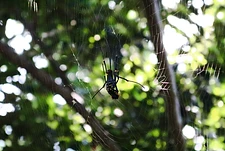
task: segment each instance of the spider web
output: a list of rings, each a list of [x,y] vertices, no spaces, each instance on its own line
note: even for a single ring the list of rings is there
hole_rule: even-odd
[[[137,135],[135,131],[137,125],[139,125],[144,131],[145,127],[140,123],[144,123],[140,119],[143,115],[147,113],[147,108],[143,107],[140,108],[140,111],[136,112],[139,114],[133,113],[132,114],[132,110],[128,110],[127,108],[133,108],[133,103],[128,102],[124,103],[121,99],[117,100],[112,100],[109,94],[103,89],[100,93],[103,93],[98,95],[95,100],[99,100],[99,97],[105,99],[109,102],[110,108],[105,106],[101,107],[101,104],[98,105],[96,115],[101,114],[105,107],[109,110],[114,110],[115,115],[119,117],[110,119],[105,123],[108,125],[115,126],[115,122],[123,115],[127,115],[131,120],[123,125],[118,125],[125,135],[124,137],[120,135],[121,136],[111,135],[118,140],[123,140],[121,141],[127,140],[127,134],[129,133],[128,137],[132,139],[131,143],[134,147],[141,136],[141,134]],[[112,45],[119,45],[112,41],[106,39],[108,38],[104,38],[105,46],[96,47],[101,50],[100,54],[102,59],[98,62],[99,66],[98,70],[103,73],[101,68],[101,64],[102,60],[106,60],[108,67],[113,66],[113,59],[118,53],[118,49],[112,49]],[[136,64],[140,64],[137,60],[143,58],[139,55],[140,51],[134,43],[133,45],[134,49],[127,49],[122,47],[120,51],[124,58],[123,57],[121,62],[125,64],[129,60],[132,62],[137,62]],[[158,88],[153,89],[146,85],[144,86],[157,96],[160,90],[166,91],[169,87],[169,83],[164,80],[167,78],[162,75],[158,75],[159,79],[153,78],[155,84]],[[103,75],[100,77],[102,81],[100,85],[94,91],[90,89],[86,89],[90,95],[94,92],[101,88],[104,82]],[[142,41],[146,48],[149,49],[148,46],[151,45],[150,40],[143,39]],[[79,59],[79,54],[77,55],[73,52],[72,52],[76,61],[76,64],[80,67]],[[111,31],[116,38],[117,43],[120,42],[119,36],[117,37],[119,32]],[[154,66],[154,62],[149,62],[149,66],[153,66],[155,74],[160,73]],[[91,110],[95,110],[96,106],[92,99],[90,105]],[[124,93],[122,88],[119,81],[118,86],[119,90],[120,88],[120,93]],[[165,70],[165,67],[159,63],[159,70]],[[155,56],[154,55],[153,48],[151,52],[151,57]],[[84,85],[82,80],[79,80],[79,83],[83,86]],[[101,12],[101,8],[97,15],[105,12]],[[88,66],[89,70],[94,66]],[[110,58],[112,58],[112,62],[110,65]],[[126,56],[130,60],[126,59]],[[132,83],[128,85],[133,85]],[[91,98],[89,94],[89,99]],[[121,98],[124,95],[122,94]],[[124,149],[129,150],[128,148]],[[148,58],[144,58],[147,60]],[[125,61],[123,62],[123,58]],[[126,146],[121,146],[124,147]],[[157,103],[156,104],[157,107]]]
[[[211,62],[200,62],[197,60],[190,62],[185,62],[186,56],[188,60],[194,53],[186,49],[193,50],[189,47],[193,47],[194,44],[189,42],[189,38],[194,35],[198,36],[198,33],[188,33],[187,31],[183,31],[178,27],[176,27],[173,23],[169,21],[169,17],[161,20],[164,24],[168,19],[169,24],[166,25],[166,27],[171,28],[172,32],[175,29],[183,32],[183,34],[177,33],[178,38],[173,41],[174,42],[178,41],[181,43],[177,44],[175,43],[166,45],[166,41],[164,41],[165,46],[167,51],[171,49],[171,45],[174,45],[173,49],[178,51],[172,52],[168,52],[169,55],[168,58],[174,66],[175,69],[180,75],[185,77],[187,81],[191,80],[191,83],[197,85],[196,81],[198,81],[203,77],[209,76],[210,80],[218,82],[221,71],[221,67],[215,63]],[[195,119],[201,121],[207,117],[207,108],[207,104],[202,104],[198,102],[194,98],[200,97],[200,101],[206,99],[207,103],[208,98],[206,93],[207,89],[201,90],[208,85],[205,83],[201,83],[199,87],[198,86],[193,94],[191,101],[188,101],[189,105],[185,105],[185,110],[191,114],[195,114]],[[197,150],[201,149],[205,147],[207,150],[207,146],[204,146],[204,143],[208,142],[207,137],[205,141],[199,142],[202,137],[209,136],[209,134],[204,133],[208,129],[201,129],[201,124],[199,125],[192,122],[188,122],[187,125],[195,125],[196,130],[196,134],[193,139],[195,141],[193,146]],[[155,79],[157,84],[155,85],[159,87],[159,90],[167,91],[170,87],[170,83],[166,81],[166,77],[162,75],[156,75],[160,78]],[[130,124],[126,125],[129,132],[131,132],[131,137],[133,136],[133,143],[135,144],[136,139],[140,136],[134,135],[132,135],[134,123],[139,123],[141,122],[135,119],[131,120]],[[124,108],[125,106],[122,102],[118,101],[120,103],[116,105],[121,108],[125,113],[123,114],[129,114],[131,113]],[[165,69],[164,65],[159,62],[158,65],[158,74],[162,73]],[[187,10],[194,5],[189,2],[185,5]],[[175,11],[172,16],[179,17],[180,11]],[[203,53],[205,59],[210,57],[211,54]],[[140,109],[145,113],[148,113],[145,110],[145,106]],[[181,100],[187,101],[181,93]],[[201,49],[195,52],[195,54],[202,53]],[[201,11],[200,10],[204,11],[204,8],[198,8],[200,12],[199,13],[200,15]],[[192,22],[189,22],[190,26],[196,25]],[[163,11],[167,8],[163,8],[159,11]],[[175,58],[173,57],[174,53],[177,54]],[[179,58],[184,59],[184,61],[179,60]],[[127,104],[132,106],[131,102]],[[178,60],[174,63],[173,60]],[[183,66],[186,70],[182,69]],[[189,16],[188,12],[186,15]],[[199,29],[196,31],[200,32]],[[165,37],[167,36],[165,32]],[[182,19],[182,17],[179,18]],[[181,38],[181,40],[178,39]],[[183,18],[186,19],[188,18]],[[159,52],[162,53],[164,52]]]
[[[101,59],[96,59],[96,63],[98,64],[97,73],[101,73],[100,74],[99,78],[95,81],[100,81],[97,88],[93,89],[88,88],[84,85],[86,85],[83,80],[78,78],[77,76],[80,86],[84,88],[84,86],[86,90],[89,95],[87,96],[82,96],[86,99],[84,100],[89,100],[86,106],[90,106],[89,110],[97,112],[94,114],[102,120],[107,117],[101,117],[102,114],[107,111],[107,112],[115,110],[114,111],[114,112],[118,118],[108,119],[106,122],[107,125],[115,126],[115,123],[119,118],[123,114],[131,114],[129,113],[131,112],[126,110],[126,105],[122,102],[119,100],[112,100],[110,95],[107,93],[105,89],[103,89],[92,101],[92,97],[90,94],[94,94],[97,90],[101,88],[104,83],[103,74],[104,74],[101,67],[102,61],[105,60],[107,65],[108,70],[109,69],[114,69],[114,67],[116,63],[114,63],[115,57],[116,55],[121,56],[120,51],[127,57],[129,57],[129,55],[126,51],[126,50],[122,48],[122,50],[118,49],[120,46],[120,41],[119,34],[114,31],[115,26],[114,28],[110,25],[107,27],[103,26],[102,30],[109,34],[113,35],[113,37],[108,38],[107,36],[103,37],[102,38],[103,44],[97,44],[96,47],[99,51],[100,56],[99,58]],[[78,72],[82,70],[79,59],[83,52],[78,50],[78,52],[76,52],[72,50],[71,52],[74,57],[75,63],[78,67]],[[136,137],[132,130],[133,124],[132,125],[133,122],[138,123],[138,120],[137,122],[133,116],[134,119],[130,121],[132,122],[126,124],[124,129],[125,133],[129,132],[133,135],[129,137],[131,137],[135,138]],[[101,103],[96,103],[101,99],[106,100],[111,107],[103,106],[100,104],[104,101],[100,101]],[[111,136],[120,140],[126,139],[125,137],[113,135]],[[90,70],[94,70],[92,65],[87,65],[87,64],[83,66],[87,68]],[[92,33],[95,33],[96,35],[100,34],[100,31],[96,31]],[[102,14],[101,9],[100,10],[95,16],[99,15],[101,12]],[[118,84],[119,89],[121,90],[120,87],[120,81]],[[132,104],[128,102],[128,106],[132,106]],[[135,51],[134,53],[138,54],[138,51],[134,50]],[[128,85],[134,85],[136,84],[132,83]],[[133,139],[133,144],[135,141],[135,139]],[[85,77],[89,75],[87,75],[82,76]],[[95,52],[94,55],[96,57]],[[120,91],[120,95],[122,92]],[[140,86],[139,89],[141,89]],[[111,31],[106,31],[109,30]],[[113,40],[111,39],[114,38]]]
[[[103,93],[98,95],[95,100],[100,100],[99,97],[106,100],[110,106],[110,107],[105,106],[101,107],[101,104],[95,105],[97,103],[91,100],[89,105],[90,105],[91,110],[95,110],[98,105],[96,115],[102,118],[101,115],[105,108],[105,110],[114,111],[114,114],[118,117],[107,120],[106,124],[113,127],[116,126],[115,122],[120,119],[124,114],[130,118],[129,122],[125,123],[121,125],[117,125],[120,130],[126,135],[124,137],[120,135],[121,136],[111,135],[118,140],[123,140],[121,141],[127,140],[127,135],[131,140],[131,145],[135,147],[138,140],[141,136],[141,134],[137,135],[135,131],[137,124],[144,130],[145,128],[139,123],[142,123],[141,119],[143,115],[147,113],[147,109],[143,105],[137,113],[133,112],[126,108],[133,108],[133,104],[135,101],[131,103],[127,101],[126,103],[122,102],[125,101],[120,99],[118,100],[112,100],[109,94],[103,89],[100,93]],[[104,39],[105,46],[96,47],[101,50],[100,54],[103,59],[98,62],[99,66],[98,70],[103,73],[101,68],[101,64],[102,60],[106,60],[108,67],[113,66],[113,58],[121,52],[123,56],[122,61],[121,59],[122,64],[126,64],[127,61],[132,62],[138,66],[141,66],[139,60],[143,58],[140,54],[139,55],[140,51],[134,42],[132,48],[124,48],[122,45],[119,53],[110,47],[115,43],[105,38]],[[148,89],[143,91],[139,86],[138,94],[141,91],[145,92],[149,90],[156,96],[158,95],[160,90],[167,90],[169,87],[161,87],[160,83],[161,84],[168,85],[168,82],[162,81],[166,78],[159,74],[159,81],[152,76],[152,79],[156,82],[152,84],[159,87],[155,90],[151,88],[147,84],[143,85]],[[151,51],[151,55],[147,54],[145,60],[148,60],[149,58],[153,58],[153,63],[151,60],[148,64],[146,68],[152,68],[156,75],[158,70],[154,67],[156,63],[154,58],[155,56],[152,47],[150,47]],[[124,85],[128,84],[131,88],[132,86],[129,85],[136,85],[132,83],[120,82],[119,81],[118,86],[119,90],[120,88],[121,97],[126,96],[130,94],[124,93],[126,89],[123,90]],[[94,90],[94,91],[90,89],[86,89],[90,95],[94,92],[101,88],[104,82],[103,75],[100,75],[101,81],[98,88]],[[141,41],[145,48],[149,50],[148,46],[152,44],[148,40],[143,38],[143,40]],[[80,68],[79,58],[79,54],[72,53],[76,61],[76,63]],[[117,32],[113,31],[113,33],[116,38],[117,43],[120,43],[120,39],[118,35],[119,31]],[[79,83],[83,86],[84,85],[82,80],[79,80]],[[160,70],[164,70],[164,67],[160,65]],[[110,66],[110,58],[112,58],[112,63]],[[93,66],[88,66],[89,69],[93,68]],[[99,11],[97,15],[104,12]],[[126,146],[122,146],[127,150],[129,150],[129,148],[126,149]],[[92,98],[89,94],[88,99]],[[130,79],[129,76],[124,78]],[[129,63],[127,69],[129,70]],[[157,102],[154,102],[156,105],[157,107]],[[131,80],[135,81],[135,79],[131,79]],[[117,5],[122,5],[121,3]],[[104,120],[105,116],[102,120]],[[102,29],[105,30],[105,28]],[[98,33],[98,31],[95,32]],[[151,69],[146,69],[149,70]],[[145,131],[141,132],[142,133]]]
[[[179,85],[178,89],[180,93],[180,100],[182,106],[185,106],[186,114],[184,119],[186,124],[183,129],[183,132],[186,138],[189,142],[193,141],[193,147],[187,146],[196,150],[209,149],[213,149],[213,146],[209,147],[211,144],[210,139],[209,139],[213,132],[212,132],[210,127],[206,126],[207,124],[201,121],[207,120],[208,116],[210,112],[210,107],[213,103],[210,94],[212,95],[212,88],[209,87],[209,85],[213,87],[214,84],[219,86],[219,79],[221,72],[221,66],[213,62],[217,62],[215,60],[209,59],[213,57],[209,52],[207,46],[199,47],[199,43],[208,41],[207,39],[203,39],[198,42],[195,41],[194,44],[190,39],[191,35],[198,37],[201,29],[206,27],[193,20],[193,13],[187,13],[185,17],[180,17],[180,12],[176,10],[175,17],[170,16],[166,17],[169,24],[165,25],[164,32],[165,32],[165,37],[168,37],[165,31],[172,27],[172,30],[177,29],[176,36],[179,37],[174,39],[175,43],[173,44],[165,42],[165,46],[168,53],[168,60],[173,64],[174,68],[178,73],[178,78],[183,86],[184,90]],[[194,9],[198,12],[196,14],[200,16],[205,13],[205,9],[208,4],[205,2],[206,7],[202,2],[202,7],[196,5],[194,1],[189,1],[186,3],[183,1],[188,10]],[[192,33],[185,31],[185,27],[182,27],[173,23],[172,19],[176,20],[176,19],[180,20],[180,23],[188,21],[190,26],[196,26],[196,33]],[[187,93],[191,93],[191,98],[186,98],[186,85],[195,85],[196,87]],[[186,134],[192,131],[186,132],[186,128],[191,126],[195,132],[191,137]],[[179,50],[176,52],[171,54],[171,45],[174,46],[174,50]],[[181,45],[176,44],[177,41],[181,42]],[[198,59],[193,56],[195,55],[199,55]],[[182,31],[184,37],[180,36]],[[171,33],[169,32],[170,35],[168,35],[171,39]],[[175,54],[176,57],[170,57]],[[204,81],[203,79],[208,79],[208,81]],[[181,93],[182,91],[185,93]],[[193,122],[196,120],[197,122]]]
[[[89,38],[89,48],[83,48],[86,42],[76,44],[76,41],[71,41],[70,49],[73,57],[73,62],[76,67],[75,76],[68,75],[72,85],[74,85],[75,92],[80,95],[83,99],[85,107],[91,112],[94,112],[96,116],[103,124],[108,126],[113,138],[115,138],[124,150],[139,148],[139,143],[150,136],[157,147],[164,148],[166,143],[157,138],[159,137],[163,138],[167,130],[168,126],[162,126],[160,132],[156,127],[160,125],[166,125],[164,101],[160,96],[160,91],[166,91],[171,88],[171,84],[163,74],[165,70],[165,65],[157,61],[156,56],[160,54],[154,54],[154,47],[150,39],[146,38],[152,34],[144,31],[142,37],[138,37],[131,41],[127,37],[123,37],[123,32],[119,29],[133,30],[131,25],[126,27],[110,24],[105,21],[101,28],[97,29],[100,15],[109,12],[104,9],[110,9],[114,10],[110,14],[106,14],[107,17],[116,13],[115,9],[129,7],[126,3],[110,1],[107,5],[100,4],[99,11],[92,11],[94,20],[91,40],[95,40],[94,44]],[[195,150],[208,149],[212,136],[216,133],[206,126],[202,121],[207,120],[210,109],[207,102],[214,103],[219,103],[221,101],[216,101],[209,98],[209,94],[214,90],[209,86],[220,85],[220,74],[223,72],[215,57],[212,59],[207,47],[202,47],[203,40],[193,40],[192,37],[198,38],[203,27],[190,19],[191,11],[196,11],[196,14],[204,14],[206,9],[207,4],[200,7],[196,8],[194,1],[183,1],[179,3],[172,3],[175,5],[166,5],[166,0],[163,0],[159,11],[163,14],[170,13],[170,15],[162,15],[162,22],[164,26],[164,45],[168,56],[168,60],[176,73],[177,82],[179,82],[178,87],[183,116],[185,125],[189,132],[194,129],[195,134],[192,136],[187,136],[187,141],[192,143],[187,148],[195,148]],[[114,66],[114,58],[110,66],[110,58],[120,55],[119,68],[122,77],[139,82],[144,85],[146,89],[142,89],[133,83],[128,83],[122,80],[119,81],[117,85],[120,91],[120,99],[113,101],[104,88],[94,99],[92,99],[93,94],[104,85],[104,80],[101,65],[104,59],[107,63],[107,67]],[[112,41],[107,39],[105,33],[107,27],[112,27],[116,40]],[[147,23],[146,19],[142,16],[145,10],[141,8],[138,18],[144,27]],[[91,53],[91,59],[95,61],[85,60],[84,54]],[[130,94],[126,91],[130,91],[136,95],[129,101]],[[122,133],[122,135],[114,133],[112,129],[116,129]],[[177,22],[184,23],[182,24],[189,28],[183,29]],[[111,49],[112,45],[119,45],[119,49]],[[124,145],[120,142],[130,141],[128,145]],[[149,113],[155,116],[153,118],[148,118]],[[82,37],[80,34],[79,37],[88,40],[88,37]],[[181,6],[185,7],[184,12],[180,8]],[[138,100],[143,97],[145,101]],[[144,137],[146,132],[150,135]],[[88,85],[95,85],[93,88]],[[151,99],[146,99],[150,95]],[[186,94],[191,97],[186,98]],[[95,37],[100,36],[99,40]],[[194,58],[195,55],[200,58]],[[194,88],[189,90],[190,86]],[[140,2],[135,5],[139,6]],[[136,12],[130,11],[131,14]],[[186,30],[190,28],[194,30]],[[144,79],[145,75],[148,79]],[[146,26],[141,29],[146,29]],[[123,120],[127,122],[120,122]]]

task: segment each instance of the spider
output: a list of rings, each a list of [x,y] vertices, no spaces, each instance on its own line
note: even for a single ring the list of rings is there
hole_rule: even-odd
[[[114,72],[111,68],[111,59],[110,62],[110,69],[107,69],[107,67],[104,59],[102,65],[102,66],[104,74],[107,74],[103,76],[105,77],[104,78],[105,82],[103,86],[93,95],[92,100],[105,86],[107,91],[110,95],[111,95],[112,99],[118,99],[119,97],[119,92],[117,86],[117,82],[118,84],[119,79],[122,79],[128,82],[132,82],[137,84],[143,88],[144,88],[144,86],[137,82],[130,80],[127,79],[123,77],[119,76],[119,70],[117,68],[118,56],[116,56],[115,63],[115,67]]]

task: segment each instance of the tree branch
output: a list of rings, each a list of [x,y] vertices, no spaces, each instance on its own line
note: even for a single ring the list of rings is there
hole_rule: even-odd
[[[180,111],[180,105],[178,95],[175,78],[174,73],[170,64],[168,63],[167,56],[165,49],[163,45],[163,30],[160,16],[159,11],[158,0],[143,0],[144,5],[148,22],[148,26],[150,30],[151,34],[151,38],[155,48],[155,52],[157,56],[159,64],[159,69],[162,65],[163,66],[163,70],[158,70],[158,77],[156,78],[165,77],[161,83],[164,84],[169,84],[169,89],[165,91],[163,91],[165,94],[166,104],[167,110],[166,112],[168,116],[169,132],[169,133],[172,137],[172,141],[170,141],[174,147],[176,151],[181,151],[185,150],[185,141],[182,134],[182,119]]]
[[[25,27],[30,33],[32,37],[34,42],[39,45],[41,49],[44,54],[48,59],[52,67],[56,73],[62,80],[63,84],[67,86],[70,85],[68,78],[66,76],[65,72],[61,70],[59,66],[60,66],[57,61],[54,60],[52,56],[53,52],[53,50],[52,50],[46,45],[45,44],[41,39],[41,37],[40,39],[35,31],[36,27],[36,22],[37,16],[35,15],[33,23],[30,23],[30,24],[26,22],[24,18],[23,18],[20,13],[19,12],[16,14],[20,14],[20,15],[18,15],[19,20],[22,22]]]
[[[94,135],[96,136],[97,142],[100,142],[105,147],[113,151],[118,151],[120,150],[114,140],[110,137],[108,132],[103,128],[94,116],[94,115],[90,113],[85,109],[83,105],[82,105],[74,98],[72,96],[73,91],[66,87],[61,86],[56,84],[51,76],[42,70],[37,69],[33,64],[26,59],[23,55],[19,56],[19,55],[15,53],[13,49],[7,45],[0,42],[0,53],[12,63],[16,65],[24,68],[37,80],[43,85],[51,91],[55,93],[60,94],[66,101],[68,105],[80,114],[81,114],[88,124],[92,127]]]

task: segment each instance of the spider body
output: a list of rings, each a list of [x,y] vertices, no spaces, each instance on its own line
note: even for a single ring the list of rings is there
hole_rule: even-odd
[[[107,92],[111,95],[112,99],[117,99],[119,98],[119,94],[118,90],[117,85],[116,85],[119,79],[116,75],[115,72],[114,72],[111,70],[107,70],[106,72],[107,76],[106,80],[105,84],[106,82],[106,88]]]
[[[107,74],[103,76],[105,77],[104,78],[105,82],[103,86],[93,95],[92,100],[105,86],[107,91],[110,95],[111,95],[112,99],[118,99],[119,97],[119,91],[117,87],[117,82],[118,84],[119,79],[122,79],[128,82],[132,82],[137,84],[144,88],[144,86],[137,82],[129,80],[120,76],[119,75],[119,70],[118,70],[116,65],[118,64],[117,62],[118,58],[116,55],[115,64],[115,68],[113,71],[111,68],[111,59],[110,62],[110,69],[107,69],[105,61],[103,60],[102,66],[104,74]]]

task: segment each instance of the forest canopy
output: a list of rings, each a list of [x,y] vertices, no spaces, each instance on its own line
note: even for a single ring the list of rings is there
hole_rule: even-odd
[[[224,73],[225,47],[225,2],[220,0],[182,0],[178,1],[156,0],[129,1],[109,0],[56,0],[52,1],[40,0],[12,0],[0,2],[0,64],[0,150],[8,151],[15,150],[56,150],[76,151],[81,150],[120,150],[133,151],[152,150],[156,151],[213,150],[225,150],[225,105],[225,77]]]

